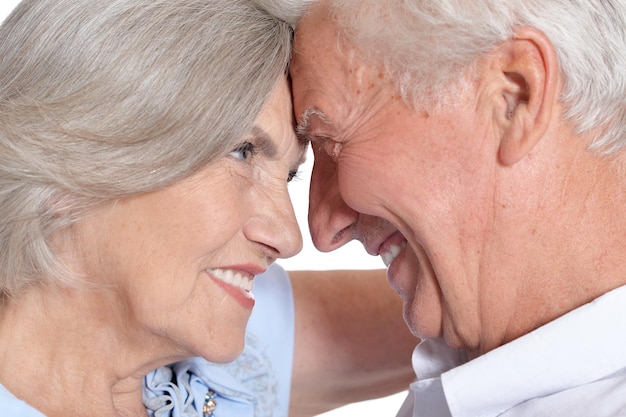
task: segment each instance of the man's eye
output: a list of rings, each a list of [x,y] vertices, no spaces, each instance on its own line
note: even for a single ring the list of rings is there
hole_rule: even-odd
[[[333,161],[337,162],[340,154],[343,147],[343,144],[332,139],[332,138],[324,136],[316,136],[310,143],[315,144],[325,151],[333,160]]]
[[[343,147],[343,145],[330,139],[328,139],[323,142],[322,143],[322,147],[325,151],[332,159],[333,161],[337,162],[339,158],[339,156]]]
[[[251,142],[246,142],[241,144],[235,149],[228,154],[233,157],[241,160],[246,161],[256,154],[256,148]]]

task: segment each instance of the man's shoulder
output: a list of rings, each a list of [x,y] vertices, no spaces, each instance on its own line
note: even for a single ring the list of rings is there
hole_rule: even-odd
[[[548,415],[552,417],[605,417],[626,416],[626,367],[620,371],[599,380],[577,386],[543,397],[531,399],[512,408],[501,415],[501,417],[517,417],[539,415]]]

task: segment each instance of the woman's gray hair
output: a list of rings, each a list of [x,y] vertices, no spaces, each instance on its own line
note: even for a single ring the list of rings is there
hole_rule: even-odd
[[[65,272],[50,246],[52,233],[74,223],[93,208],[121,198],[159,189],[181,180],[233,149],[252,125],[277,83],[287,72],[293,27],[267,11],[273,9],[262,0],[23,0],[0,28],[0,295],[12,295],[25,286],[48,277],[63,281]],[[283,10],[285,18],[295,19],[296,11]]]
[[[554,44],[565,83],[561,99],[566,108],[566,116],[576,127],[578,132],[597,132],[593,148],[609,152],[623,148],[626,144],[626,3],[622,0],[477,0],[471,2],[464,0],[330,0],[330,6],[343,34],[359,51],[387,68],[407,101],[414,105],[440,104],[454,95],[463,83],[457,80],[471,79],[477,61],[501,42],[512,37],[519,26],[532,26],[544,32]]]

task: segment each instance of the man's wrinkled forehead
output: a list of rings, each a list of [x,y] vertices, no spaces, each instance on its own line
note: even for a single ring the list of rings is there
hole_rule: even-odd
[[[316,137],[334,137],[341,132],[352,108],[356,110],[369,95],[378,80],[371,81],[371,68],[363,62],[354,48],[341,37],[335,20],[319,4],[310,9],[296,31],[291,69],[292,88],[294,103],[294,109],[300,137],[310,141]]]
[[[314,26],[325,21],[329,20],[330,15],[329,0],[307,0],[308,4],[306,11],[298,20],[296,27],[296,34],[303,27],[310,25]]]
[[[296,73],[302,70],[302,66],[307,64],[302,62],[306,58],[314,58],[327,52],[333,39],[336,35],[335,25],[329,19],[322,2],[316,2],[307,11],[298,23],[294,36],[293,51],[293,61],[291,67],[292,73]]]
[[[325,77],[330,69],[333,52],[331,48],[333,44],[332,40],[335,35],[335,31],[331,24],[325,16],[322,2],[316,2],[309,9],[305,15],[299,22],[296,30],[293,48],[292,61],[290,67],[294,98],[294,107],[299,133],[306,135],[308,131],[310,117],[315,114],[324,115],[318,108],[308,107],[311,103],[306,103],[307,107],[297,106],[306,101],[303,92],[309,93],[312,89],[322,89],[325,81]]]

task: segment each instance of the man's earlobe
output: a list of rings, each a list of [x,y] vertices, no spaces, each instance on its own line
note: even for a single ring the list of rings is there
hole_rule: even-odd
[[[499,149],[499,161],[505,165],[513,165],[525,157],[543,137],[549,126],[555,102],[559,78],[558,65],[554,48],[548,38],[540,31],[530,28],[520,28],[513,39],[503,43],[500,47],[500,68],[505,79],[501,91],[503,103],[498,108],[501,113],[496,117],[501,126],[501,139]]]

